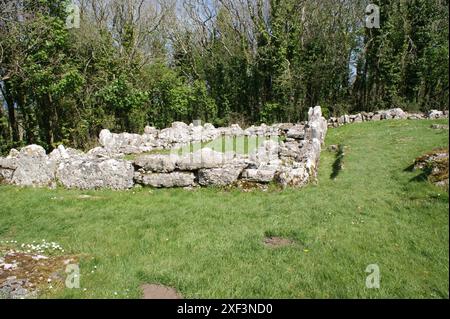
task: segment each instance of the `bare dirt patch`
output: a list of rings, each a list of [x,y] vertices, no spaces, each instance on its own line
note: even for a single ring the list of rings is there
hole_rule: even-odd
[[[265,246],[271,248],[279,248],[293,245],[296,242],[290,239],[281,237],[274,236],[272,237],[266,237],[263,241]]]
[[[161,285],[153,284],[145,284],[141,286],[141,288],[143,292],[143,299],[182,299],[182,296],[174,288]]]

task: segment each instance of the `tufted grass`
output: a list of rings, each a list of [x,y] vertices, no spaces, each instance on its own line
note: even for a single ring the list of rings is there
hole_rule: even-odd
[[[299,190],[290,189],[283,191],[273,188],[266,192],[243,193],[238,190],[203,189],[195,191],[138,189],[126,192],[49,190],[0,187],[0,240],[15,240],[25,242],[44,239],[61,243],[68,253],[81,255],[81,285],[87,291],[62,289],[47,292],[41,297],[58,298],[140,298],[139,286],[143,283],[160,283],[175,287],[187,298],[449,298],[449,196],[445,191],[427,183],[413,180],[419,173],[406,170],[419,155],[438,147],[448,147],[448,132],[430,129],[431,123],[448,123],[448,121],[389,121],[355,124],[328,131],[327,145],[345,145],[345,163],[336,177],[331,178],[337,154],[323,150],[318,184]],[[366,266],[377,263],[381,272],[381,289],[365,288]],[[276,249],[263,246],[264,235],[287,237],[297,244]],[[79,199],[80,194],[93,195],[92,199]]]

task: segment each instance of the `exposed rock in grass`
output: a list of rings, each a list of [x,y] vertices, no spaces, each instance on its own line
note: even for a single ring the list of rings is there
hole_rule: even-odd
[[[432,129],[441,130],[449,130],[449,125],[433,124],[431,127]]]
[[[448,190],[449,186],[449,148],[443,149],[437,149],[422,156],[416,159],[414,166],[415,169],[419,169],[424,171],[424,173],[429,181],[430,182],[436,185],[444,187]]]
[[[65,267],[70,263],[76,263],[76,257],[44,255],[36,251],[38,250],[45,249],[48,251],[46,247],[58,247],[53,243],[43,243],[41,244],[31,244],[24,246],[26,251],[16,249],[8,248],[6,253],[0,255],[0,299],[24,299],[37,298],[39,293],[43,290],[51,289],[63,285],[65,277]],[[5,251],[5,247],[1,250]]]
[[[330,152],[331,152],[335,153],[339,151],[339,145],[332,145],[328,146],[327,150]]]

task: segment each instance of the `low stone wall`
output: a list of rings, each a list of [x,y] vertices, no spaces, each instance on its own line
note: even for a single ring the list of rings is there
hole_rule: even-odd
[[[20,151],[12,150],[7,158],[0,158],[0,182],[21,186],[46,187],[52,188],[56,187],[58,183],[68,188],[91,189],[107,188],[114,189],[125,189],[130,188],[134,185],[133,178],[134,170],[131,162],[119,159],[98,156],[91,154],[87,154],[71,149],[65,149],[62,145],[48,155],[42,147],[37,145],[31,145],[21,149]]]
[[[209,142],[217,139],[223,136],[229,137],[256,136],[264,137],[279,136],[284,128],[294,125],[292,124],[276,124],[269,126],[263,124],[260,126],[252,126],[244,131],[239,125],[235,124],[229,127],[215,128],[212,124],[196,125],[192,124],[188,125],[182,122],[174,122],[170,128],[159,130],[153,127],[146,127],[143,135],[126,133],[115,134],[106,129],[101,131],[99,141],[102,147],[92,151],[99,151],[111,154],[123,153],[124,154],[138,154],[158,150],[171,150],[183,147],[192,143]]]
[[[143,135],[126,133],[114,134],[107,130],[102,131],[99,138],[100,146],[86,153],[76,150],[60,146],[48,155],[42,147],[35,145],[25,147],[19,151],[14,148],[6,158],[0,158],[0,183],[22,186],[45,187],[53,188],[59,185],[71,189],[100,189],[104,188],[118,190],[129,189],[137,184],[160,188],[168,187],[224,186],[239,182],[265,184],[274,182],[283,186],[302,187],[316,179],[321,149],[325,139],[328,127],[336,127],[350,123],[395,119],[429,119],[448,118],[448,112],[432,111],[426,114],[419,113],[411,114],[399,109],[343,116],[327,120],[322,117],[321,107],[310,108],[308,121],[302,123],[253,126],[245,130],[236,125],[224,128],[215,128],[212,124],[198,125],[175,122],[170,128],[159,130],[147,126]],[[235,141],[239,138],[256,143],[254,150],[247,152],[241,143],[239,152]],[[208,144],[218,140],[223,147],[218,150]],[[194,145],[201,146],[199,150],[191,150]],[[134,159],[129,159],[129,154],[133,154]]]
[[[159,187],[226,186],[241,180],[250,183],[265,183],[276,182],[283,186],[301,187],[316,179],[317,170],[321,149],[328,127],[326,119],[322,117],[321,107],[310,108],[308,121],[303,123],[253,126],[245,130],[236,125],[225,128],[216,128],[210,124],[200,125],[188,125],[178,122],[163,130],[147,127],[143,135],[123,133],[115,135],[107,130],[102,131],[99,139],[101,146],[84,153],[60,146],[47,156],[42,147],[35,145],[28,146],[18,151],[12,149],[8,157],[0,159],[0,182],[22,186],[53,187],[59,184],[67,188],[88,189],[128,189],[137,184]],[[229,137],[249,139],[256,139],[257,145],[252,152],[237,152],[236,145],[229,145]],[[193,152],[185,150],[181,147],[195,143],[202,145],[221,138],[224,146],[228,143],[228,147],[219,151],[206,147]],[[142,154],[159,150],[169,150],[168,154]],[[126,154],[141,154],[132,160],[127,160]]]
[[[408,113],[399,108],[398,108],[373,112],[363,112],[353,115],[344,115],[340,117],[331,117],[328,121],[328,127],[338,127],[346,124],[355,123],[359,123],[369,121],[375,121],[396,119],[405,120],[432,119],[449,118],[449,111],[441,111],[433,110],[427,113]]]

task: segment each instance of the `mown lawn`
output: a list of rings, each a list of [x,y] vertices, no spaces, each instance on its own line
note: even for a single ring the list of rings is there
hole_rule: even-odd
[[[443,298],[449,298],[449,199],[447,191],[413,179],[421,173],[404,170],[421,154],[437,147],[448,146],[448,132],[430,129],[431,123],[448,123],[448,121],[386,121],[352,125],[328,131],[327,145],[340,144],[346,145],[342,171],[333,173],[338,176],[331,180],[336,154],[324,149],[321,161],[319,184],[304,189],[246,193],[236,190],[203,189],[195,191],[142,189],[125,192],[47,190],[0,187],[0,240],[15,240],[26,243],[44,239],[60,243],[67,253],[81,255],[81,290],[58,290],[49,292],[43,297],[86,298],[140,298],[139,286],[144,283],[160,283],[175,287],[187,298]],[[296,240],[298,244],[278,249],[266,248],[262,242],[266,235],[280,235]],[[366,269],[370,263],[379,265],[381,272],[381,289],[366,289]],[[90,199],[79,199],[80,193],[96,196]]]

